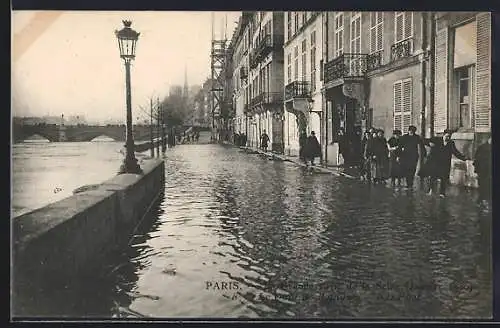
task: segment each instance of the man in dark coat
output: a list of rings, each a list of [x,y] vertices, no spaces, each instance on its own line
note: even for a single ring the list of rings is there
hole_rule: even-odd
[[[299,135],[299,159],[303,161],[304,162],[306,162],[306,159],[304,155],[304,152],[308,137],[307,136],[306,132],[303,130],[302,130]]]
[[[473,165],[478,176],[479,193],[478,202],[483,203],[483,205],[488,205],[491,201],[491,157],[492,153],[491,144],[491,136],[486,143],[480,145],[475,153]]]
[[[268,144],[270,140],[270,139],[264,128],[263,133],[261,136],[261,147],[264,152],[267,152]]]
[[[413,187],[414,179],[418,162],[422,159],[425,150],[423,144],[423,142],[420,136],[416,134],[416,127],[412,125],[408,129],[408,133],[402,136],[400,141],[401,149],[401,156],[400,160],[401,168],[401,175],[406,179],[407,188],[412,189]]]
[[[311,162],[311,165],[314,165],[314,161],[316,157],[321,157],[322,155],[321,151],[321,147],[318,140],[317,139],[314,131],[311,131],[311,134],[307,139],[304,151],[304,156],[306,160],[306,163]]]
[[[446,129],[444,132],[442,137],[436,137],[425,140],[424,144],[430,146],[430,151],[426,162],[423,169],[424,171],[424,175],[430,177],[430,189],[429,194],[432,195],[437,179],[440,180],[439,192],[441,197],[445,197],[447,187],[449,183],[449,179],[451,167],[451,161],[452,155],[463,161],[468,160],[463,154],[458,151],[453,140],[451,140],[452,131]]]

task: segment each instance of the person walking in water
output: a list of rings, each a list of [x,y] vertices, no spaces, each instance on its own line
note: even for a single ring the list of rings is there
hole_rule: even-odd
[[[419,160],[421,163],[424,156],[425,150],[422,140],[420,136],[416,134],[416,127],[412,125],[408,129],[408,133],[402,136],[400,141],[401,149],[401,172],[406,181],[406,187],[411,190],[413,187],[416,170]]]
[[[268,144],[270,140],[269,136],[267,134],[265,129],[264,128],[263,133],[261,136],[261,147],[264,152],[267,152]]]
[[[306,159],[304,155],[304,151],[306,146],[307,140],[308,138],[306,133],[305,130],[302,130],[299,135],[299,159],[305,163],[306,161]]]
[[[391,180],[391,186],[395,188],[396,184],[401,187],[401,182],[402,178],[400,161],[401,157],[401,131],[397,129],[393,131],[393,136],[387,141],[389,148],[389,173]]]
[[[492,159],[491,157],[492,153],[491,144],[491,138],[490,136],[486,143],[481,144],[478,148],[475,154],[473,163],[475,170],[475,172],[478,176],[478,185],[479,189],[478,204],[484,206],[486,210],[490,206],[491,200],[491,163]]]
[[[388,156],[388,151],[389,151],[386,139],[385,139],[383,130],[379,129],[376,132],[375,138],[371,139],[367,146],[367,154],[371,160],[371,176],[373,180],[374,184],[380,184],[384,183],[386,179],[386,175]]]
[[[432,195],[434,191],[436,183],[439,178],[439,193],[440,197],[444,198],[446,194],[446,190],[449,183],[449,179],[451,167],[451,161],[452,155],[463,161],[467,160],[466,156],[458,151],[453,140],[451,141],[452,131],[447,128],[444,132],[442,137],[435,137],[425,140],[424,144],[430,147],[430,151],[426,162],[423,168],[423,175],[430,177],[430,186],[429,195]]]
[[[362,180],[370,181],[371,180],[370,163],[370,159],[367,155],[366,151],[368,143],[370,143],[373,135],[374,130],[375,129],[371,128],[366,131],[365,130],[364,136],[361,142],[361,152],[362,164],[360,172],[360,176]]]
[[[310,161],[312,167],[314,163],[316,157],[320,157],[320,159],[322,155],[321,151],[321,147],[318,140],[315,135],[315,131],[311,131],[311,135],[307,138],[304,151],[304,155],[307,165]]]

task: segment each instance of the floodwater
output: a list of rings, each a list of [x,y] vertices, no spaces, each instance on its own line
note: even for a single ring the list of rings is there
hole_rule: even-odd
[[[124,155],[120,152],[123,148],[123,142],[117,142],[102,138],[89,142],[65,142],[53,143],[36,140],[12,145],[12,159],[11,170],[12,174],[11,209],[11,217],[16,217],[72,195],[73,190],[84,185],[101,183],[113,177],[118,171]]]
[[[54,292],[44,304],[46,315],[80,317],[179,318],[363,318],[490,318],[492,309],[491,239],[491,217],[478,211],[470,194],[451,194],[445,199],[429,197],[417,190],[412,193],[378,186],[371,187],[358,181],[327,174],[312,174],[288,162],[271,161],[225,145],[179,145],[167,151],[165,194],[122,254],[114,255],[93,281],[82,281],[77,289]],[[109,164],[109,170],[115,169],[118,163]]]

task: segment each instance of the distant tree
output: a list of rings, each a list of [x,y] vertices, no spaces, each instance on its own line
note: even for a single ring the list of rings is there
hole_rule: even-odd
[[[188,108],[189,104],[183,96],[178,94],[172,94],[164,98],[162,102],[162,106],[165,124],[169,127],[177,125],[182,125],[186,119],[189,115],[189,111]]]

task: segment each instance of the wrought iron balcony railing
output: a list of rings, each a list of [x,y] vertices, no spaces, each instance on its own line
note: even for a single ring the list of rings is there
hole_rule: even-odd
[[[408,57],[412,54],[413,50],[413,40],[414,39],[411,38],[404,40],[394,44],[391,47],[391,61],[395,61],[402,58]]]
[[[352,54],[346,53],[326,63],[324,69],[324,78],[326,83],[333,81],[337,79],[346,78],[359,78],[364,77],[367,69],[367,65],[366,54]]]
[[[272,34],[267,34],[261,39],[256,48],[256,53],[258,61],[259,60],[261,60],[272,51],[281,48],[283,45],[284,38],[283,35],[276,34],[270,35]]]
[[[309,98],[311,97],[311,93],[310,84],[308,81],[294,81],[285,86],[285,100],[290,100],[296,98]]]
[[[256,54],[255,50],[251,50],[249,54],[249,63],[250,69],[253,69],[257,67],[259,62],[259,61]]]
[[[381,66],[382,65],[383,51],[384,50],[381,50],[368,55],[367,54],[366,61],[367,71],[370,71],[375,69]]]
[[[246,79],[248,76],[248,71],[247,67],[240,67],[240,79]]]
[[[283,101],[283,97],[282,93],[278,92],[264,92],[262,93],[261,93],[255,97],[250,101],[250,107],[252,108],[261,105],[278,105],[282,103]]]

